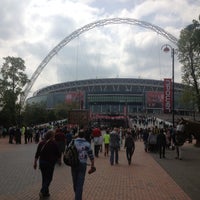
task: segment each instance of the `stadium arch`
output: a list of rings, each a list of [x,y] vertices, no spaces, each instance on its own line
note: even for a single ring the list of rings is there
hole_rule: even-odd
[[[148,22],[135,19],[131,18],[111,18],[109,19],[104,19],[93,22],[86,25],[76,30],[59,42],[47,55],[42,61],[39,65],[36,70],[31,77],[30,81],[26,86],[22,97],[21,100],[22,105],[24,105],[26,99],[34,83],[44,68],[55,55],[66,45],[72,40],[74,39],[83,33],[88,31],[97,27],[104,26],[110,24],[122,24],[135,25],[140,26],[144,28],[149,29],[155,32],[164,37],[170,41],[175,45],[177,46],[178,39],[160,27],[152,24]]]

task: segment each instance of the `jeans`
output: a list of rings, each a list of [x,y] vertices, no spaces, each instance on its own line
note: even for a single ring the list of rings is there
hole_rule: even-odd
[[[42,187],[40,191],[41,193],[45,195],[49,194],[49,186],[53,178],[53,175],[55,164],[52,164],[48,162],[44,161],[40,161],[40,168],[42,176]]]
[[[110,162],[112,166],[114,163],[114,157],[115,159],[115,163],[118,164],[118,153],[119,147],[110,147],[110,154],[111,152],[110,158]]]
[[[94,145],[95,158],[96,157],[98,157],[99,156],[100,146],[101,145]]]
[[[75,200],[82,200],[83,187],[85,178],[86,170],[87,168],[87,164],[85,163],[80,163],[78,167],[76,168],[71,168],[72,177],[73,181],[73,187],[75,194]]]

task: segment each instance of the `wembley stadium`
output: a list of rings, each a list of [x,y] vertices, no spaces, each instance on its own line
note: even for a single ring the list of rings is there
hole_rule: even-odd
[[[35,92],[33,96],[27,99],[26,103],[30,104],[43,102],[46,106],[47,109],[55,109],[57,105],[62,104],[71,105],[76,103],[76,109],[89,111],[90,114],[112,115],[121,115],[125,116],[137,113],[151,113],[155,114],[168,113],[184,115],[194,110],[193,105],[183,105],[182,96],[184,89],[184,85],[179,83],[173,83],[174,77],[172,74],[172,79],[157,80],[129,78],[103,78],[71,81],[52,85],[42,88]],[[27,86],[24,92],[25,99],[33,84],[43,69],[51,59],[54,56],[66,45],[73,39],[77,37],[81,34],[92,29],[100,26],[104,26],[108,24],[122,24],[137,25],[154,31],[176,45],[177,45],[178,39],[161,28],[150,23],[128,18],[113,18],[111,19],[105,19],[90,23],[80,28],[73,32],[54,47],[44,59],[31,77],[31,81]],[[173,50],[173,48],[169,45],[164,45],[165,49],[169,47]]]
[[[47,109],[54,109],[56,105],[66,103],[70,103],[75,102],[79,104],[79,109],[84,109],[88,110],[93,113],[104,114],[124,114],[126,111],[126,114],[141,113],[156,113],[160,114],[166,112],[165,104],[166,102],[165,92],[166,90],[165,84],[165,80],[138,79],[130,78],[107,78],[103,79],[93,79],[73,81],[56,84],[52,85],[42,88],[35,92],[32,97],[27,99],[28,104],[44,102]],[[184,85],[179,83],[174,83],[174,111],[177,113],[185,112],[191,109],[184,106],[181,102],[181,97],[184,89]],[[171,103],[171,99],[171,98],[167,100]],[[168,112],[172,112],[169,109]]]

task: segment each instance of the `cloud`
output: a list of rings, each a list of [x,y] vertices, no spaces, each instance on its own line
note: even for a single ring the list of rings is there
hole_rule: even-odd
[[[11,1],[12,0],[1,0],[0,3],[0,20],[1,18],[0,25],[1,29],[0,34],[0,40],[4,40],[5,41],[17,39],[22,36],[23,36],[25,29],[23,22],[24,13],[20,11],[24,10],[25,6],[25,2],[24,0],[20,1],[20,3],[19,5],[19,1],[15,0]]]
[[[0,53],[2,57],[11,56],[18,56],[25,60],[27,68],[26,72],[30,78],[39,65],[49,52],[65,38],[83,26],[102,19],[120,17],[137,19],[160,27],[178,38],[181,30],[195,19],[199,18],[200,2],[193,0],[134,0],[113,0],[109,1],[105,0],[39,0],[0,0],[0,14],[1,20],[0,25],[1,29],[0,34]],[[136,77],[156,79],[161,79],[171,76],[171,59],[170,54],[164,54],[161,50],[161,46],[166,43],[175,46],[162,36],[151,30],[141,26],[124,24],[109,24],[104,26],[94,28],[85,32],[74,38],[66,45],[54,56],[43,70],[32,87],[31,93],[40,88],[48,85],[68,81],[95,78],[118,77]],[[181,66],[175,57],[175,80],[181,83]],[[1,65],[4,59],[1,59],[0,63]]]

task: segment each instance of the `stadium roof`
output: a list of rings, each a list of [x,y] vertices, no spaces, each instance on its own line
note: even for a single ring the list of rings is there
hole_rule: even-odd
[[[73,81],[56,84],[48,86],[36,91],[33,96],[38,96],[50,93],[74,91],[74,90],[78,91],[82,90],[90,92],[109,92],[107,91],[114,92],[120,91],[129,92],[135,92],[154,91],[158,91],[163,90],[163,81],[161,80],[142,79],[130,78],[105,78],[103,79],[92,79]],[[182,91],[183,89],[183,84],[177,83],[174,84],[176,92],[177,90]]]

